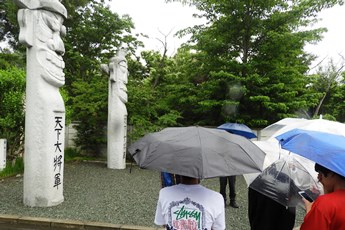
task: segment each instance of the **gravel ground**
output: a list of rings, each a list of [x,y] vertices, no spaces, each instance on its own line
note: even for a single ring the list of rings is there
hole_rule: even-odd
[[[113,170],[107,169],[105,163],[78,162],[70,162],[65,164],[64,177],[64,195],[65,201],[58,206],[46,208],[31,208],[23,205],[23,180],[22,176],[13,177],[0,180],[0,214],[12,214],[35,217],[43,217],[61,219],[80,220],[144,226],[151,227],[155,226],[153,222],[158,195],[160,187],[160,177],[158,172],[149,170],[144,170],[134,166],[130,174],[129,166],[124,170]],[[243,176],[238,176],[236,184],[237,192],[237,201],[240,207],[239,209],[234,209],[226,206],[226,223],[227,229],[244,230],[250,230],[247,215],[247,188]],[[202,180],[202,184],[207,187],[216,191],[220,190],[218,178]],[[299,210],[296,219],[296,226],[300,224],[303,215],[303,210]]]

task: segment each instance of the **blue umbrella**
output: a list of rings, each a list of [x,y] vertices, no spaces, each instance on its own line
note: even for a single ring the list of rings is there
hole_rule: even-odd
[[[245,124],[235,123],[225,123],[216,128],[221,129],[222,129],[230,133],[231,133],[245,137],[249,139],[257,137],[253,131],[247,126]]]
[[[345,176],[345,136],[337,135],[323,132],[315,131],[310,131],[299,129],[294,129],[277,136],[276,138],[280,143],[282,148],[302,156],[315,162],[339,174],[340,175]]]

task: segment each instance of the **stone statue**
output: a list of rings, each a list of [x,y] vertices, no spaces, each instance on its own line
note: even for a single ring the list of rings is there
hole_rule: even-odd
[[[19,41],[27,46],[26,90],[25,117],[24,182],[24,189],[23,200],[25,205],[33,207],[47,207],[57,205],[64,201],[63,193],[64,143],[65,119],[65,109],[64,102],[58,89],[65,84],[65,79],[63,71],[64,67],[64,63],[62,56],[65,51],[64,45],[61,36],[65,35],[66,29],[62,24],[67,15],[65,7],[57,0],[13,0],[19,7],[18,16],[18,20],[20,28]]]
[[[125,103],[127,103],[127,90],[126,86],[128,78],[127,62],[125,58],[125,50],[119,50],[116,56],[110,59],[109,65],[103,64],[101,66],[102,70],[111,76],[109,77],[108,108],[108,117],[107,140],[107,167],[113,169],[124,169],[126,166],[126,156],[127,134],[127,111]]]

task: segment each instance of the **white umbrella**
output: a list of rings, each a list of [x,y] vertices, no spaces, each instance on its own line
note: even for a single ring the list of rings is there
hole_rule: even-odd
[[[302,119],[300,121],[285,125],[285,126],[275,132],[268,140],[276,142],[275,137],[296,128],[305,130],[316,131],[324,132],[334,134],[341,135],[345,136],[345,124],[339,122],[321,119],[316,119],[310,120]]]
[[[272,137],[273,135],[274,134],[281,129],[287,126],[295,125],[299,125],[298,124],[306,121],[306,119],[300,118],[285,118],[268,126],[261,130],[260,129],[260,133],[259,140],[262,141],[266,140]]]

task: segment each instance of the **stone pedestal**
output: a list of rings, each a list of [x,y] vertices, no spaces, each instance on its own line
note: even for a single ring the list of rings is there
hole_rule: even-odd
[[[15,0],[15,3],[21,8],[18,12],[18,20],[20,27],[20,31],[19,38],[20,42],[26,45],[27,49],[26,90],[25,115],[25,135],[24,158],[24,192],[23,196],[25,205],[35,207],[47,207],[57,205],[63,202],[64,198],[63,193],[63,173],[64,151],[65,111],[65,107],[59,88],[64,85],[65,79],[63,71],[64,67],[62,56],[65,50],[61,37],[65,35],[66,29],[62,24],[67,15],[66,9],[58,0],[42,1]]]

